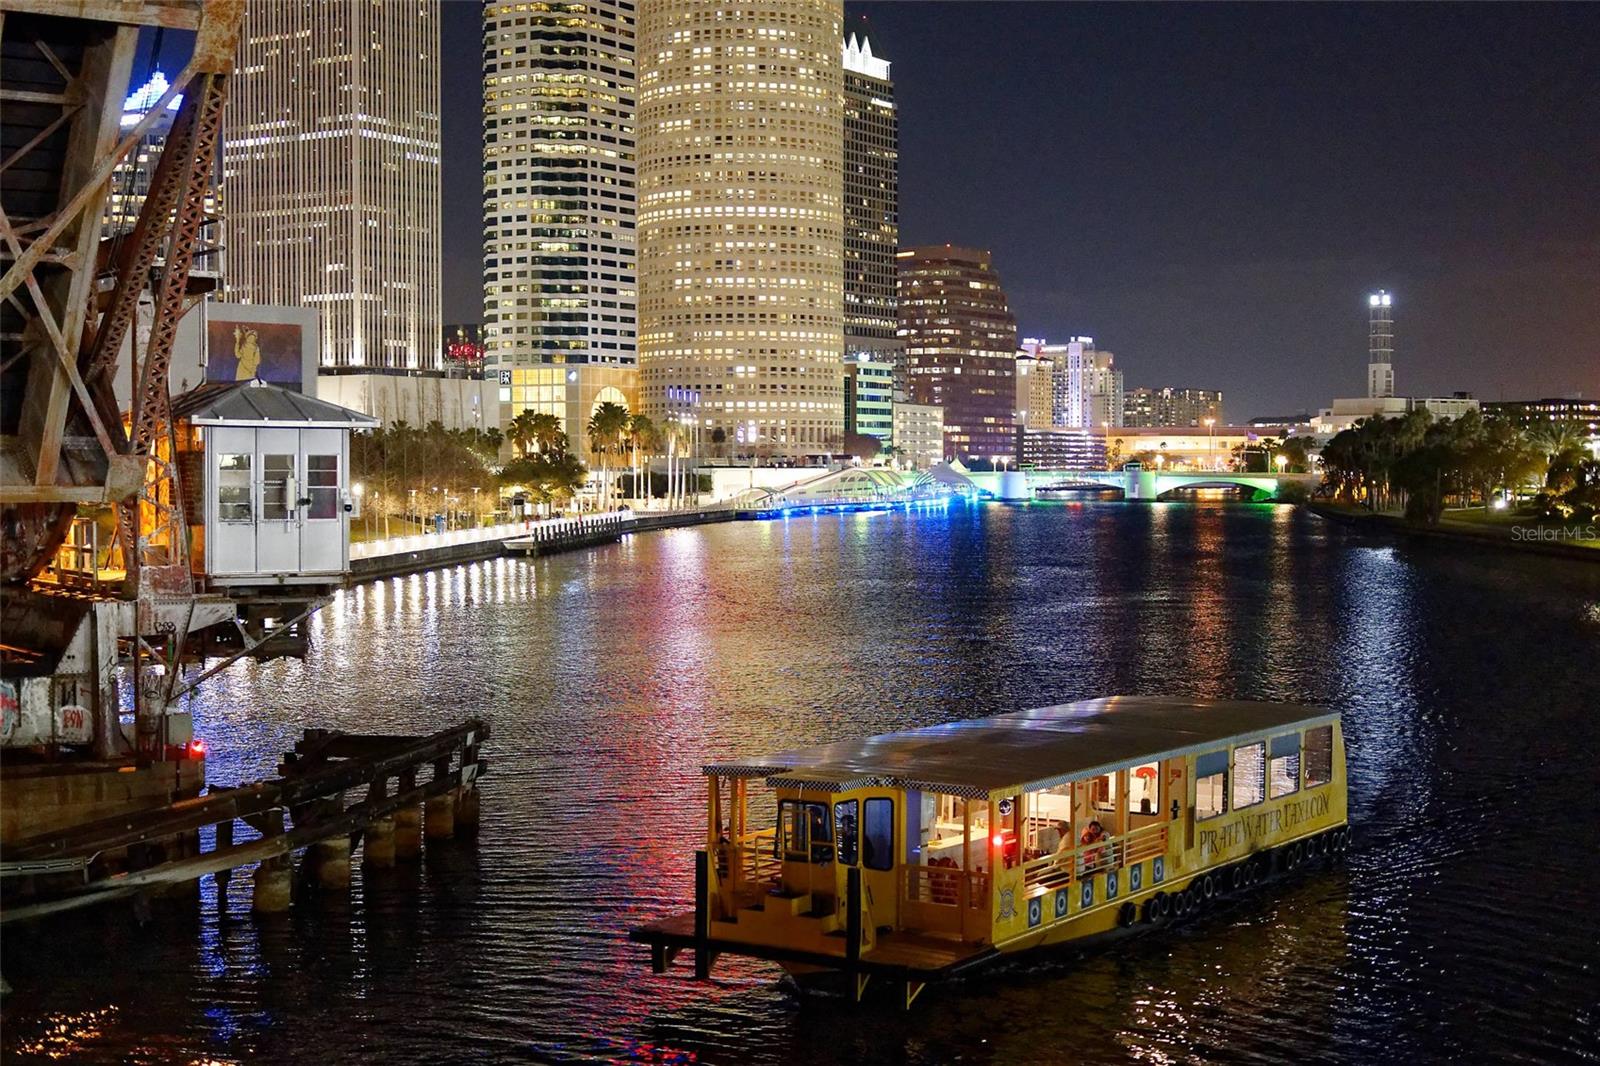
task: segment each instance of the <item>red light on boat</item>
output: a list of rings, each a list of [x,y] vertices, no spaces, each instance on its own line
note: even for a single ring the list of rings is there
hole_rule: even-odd
[[[188,745],[188,754],[193,758],[204,758],[206,754],[206,745],[204,741],[200,739],[192,739]]]
[[[1003,847],[1004,843],[1004,835],[998,833],[993,835],[992,842],[995,847]]]

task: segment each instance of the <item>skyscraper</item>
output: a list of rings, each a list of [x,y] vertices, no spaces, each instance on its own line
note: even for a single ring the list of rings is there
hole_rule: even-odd
[[[639,255],[640,402],[649,417],[693,420],[704,438],[723,428],[735,453],[800,455],[824,450],[843,435],[843,164],[842,5],[840,0],[753,0],[731,7],[713,0],[648,0],[640,8],[638,29]]]
[[[895,252],[898,244],[898,118],[888,61],[875,57],[869,39],[851,34],[844,46],[844,321],[846,358],[850,360],[862,354],[895,367],[895,388],[906,389],[902,348],[897,336]]]
[[[1215,425],[1223,424],[1221,391],[1195,388],[1153,388],[1137,387],[1125,393],[1123,427],[1193,427],[1205,425],[1208,418]]]
[[[1393,371],[1394,333],[1392,310],[1392,295],[1385,290],[1379,290],[1369,295],[1369,339],[1368,398],[1394,397],[1394,375]]]
[[[226,296],[245,303],[309,305],[321,313],[321,364],[333,368],[437,368],[440,363],[440,72],[438,0],[299,0],[251,4],[246,14],[237,71],[224,117],[223,196],[227,211]]]
[[[945,456],[958,459],[1011,457],[1015,451],[1014,429],[1016,326],[988,251],[946,245],[906,248],[897,253],[899,333],[905,345],[906,372],[913,401],[943,407]]]
[[[484,269],[487,365],[492,368],[550,363],[635,364],[635,140],[634,4],[628,0],[588,0],[578,3],[490,0],[483,8],[484,134]]]
[[[1122,372],[1115,368],[1113,352],[1097,350],[1092,337],[1075,337],[1065,344],[1040,349],[1056,361],[1054,408],[1055,425],[1072,428],[1097,429],[1124,424],[1124,385]]]
[[[109,239],[131,233],[152,185],[155,173],[182,99],[181,95],[174,98],[141,137],[137,145],[113,170],[103,212],[102,237]],[[191,279],[215,278],[221,267],[214,171],[212,189],[208,192],[205,205],[206,221],[195,247]],[[124,102],[120,125],[123,131],[137,125],[170,87],[168,77],[159,69],[154,69],[142,85],[130,92]]]

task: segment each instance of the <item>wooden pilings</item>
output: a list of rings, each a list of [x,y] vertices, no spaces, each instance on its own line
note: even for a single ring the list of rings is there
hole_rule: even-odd
[[[255,912],[264,914],[281,913],[289,910],[292,898],[292,873],[288,857],[282,856],[262,861],[254,873],[252,907]]]
[[[427,736],[356,735],[311,729],[280,764],[277,777],[230,787],[213,786],[206,795],[19,839],[8,846],[7,862],[83,871],[79,875],[31,895],[8,892],[0,906],[0,923],[28,920],[100,902],[194,890],[200,877],[215,877],[222,908],[235,870],[253,871],[254,909],[264,914],[284,911],[293,901],[292,862],[302,852],[308,885],[319,885],[326,894],[347,892],[352,882],[353,844],[362,843],[361,862],[370,869],[420,857],[424,838],[432,844],[476,832],[479,820],[478,781],[488,764],[478,753],[490,730],[480,719],[472,719]]]
[[[382,868],[394,866],[396,859],[396,821],[394,816],[386,816],[375,820],[368,825],[363,837],[363,862],[365,866]]]
[[[712,953],[709,946],[709,884],[710,880],[709,855],[705,849],[696,850],[695,871],[694,955],[695,979],[705,980],[709,978],[712,961]]]
[[[453,837],[455,830],[456,794],[447,793],[428,800],[425,806],[425,834],[428,840],[441,840]]]
[[[394,856],[399,861],[416,861],[421,857],[423,833],[423,811],[420,805],[399,808],[394,814]]]

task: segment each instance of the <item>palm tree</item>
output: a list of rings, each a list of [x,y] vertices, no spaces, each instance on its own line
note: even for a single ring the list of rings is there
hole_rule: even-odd
[[[533,421],[537,416],[533,411],[523,410],[507,423],[504,433],[505,439],[509,440],[518,456],[523,457],[527,455],[529,445],[533,443],[535,438]]]
[[[600,460],[603,499],[602,506],[609,509],[610,504],[609,455],[620,452],[630,419],[627,408],[614,402],[606,401],[595,406],[586,428],[591,449]]]
[[[682,467],[681,460],[684,453],[684,445],[688,442],[690,435],[689,428],[682,422],[676,419],[670,419],[658,427],[658,431],[660,446],[667,454],[667,494],[669,507],[674,505],[682,487],[680,483]]]
[[[533,441],[537,446],[541,454],[552,455],[564,453],[568,445],[567,435],[563,432],[560,418],[552,413],[540,412],[532,414],[530,421],[530,428]]]
[[[641,469],[640,454],[642,449],[647,459],[651,449],[655,447],[656,429],[653,422],[643,414],[634,414],[628,419],[627,436],[632,453],[633,479],[633,495],[636,500],[648,496],[648,491],[641,493],[640,488]]]

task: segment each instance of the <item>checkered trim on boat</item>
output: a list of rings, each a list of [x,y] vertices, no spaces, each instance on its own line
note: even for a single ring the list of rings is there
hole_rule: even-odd
[[[775,768],[771,766],[757,766],[745,764],[710,764],[702,767],[702,773],[706,776],[722,776],[738,778],[744,778],[770,776],[774,774]]]
[[[903,789],[951,795],[971,799],[988,799],[990,791],[975,786],[965,785],[954,785],[946,783],[895,778],[892,784]]]
[[[869,787],[891,787],[891,782],[887,779],[870,776],[842,781],[830,779],[808,779],[791,776],[787,774],[778,774],[767,777],[766,784],[772,788],[794,788],[803,791],[840,792]]]

